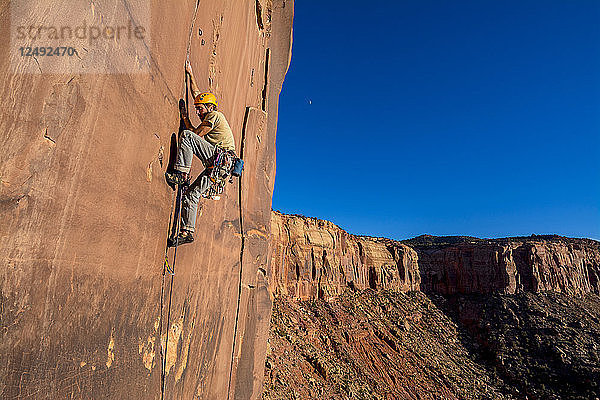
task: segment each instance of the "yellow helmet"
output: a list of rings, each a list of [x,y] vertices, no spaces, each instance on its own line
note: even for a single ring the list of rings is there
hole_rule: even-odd
[[[203,104],[214,104],[216,108],[218,105],[216,96],[214,94],[207,92],[203,93],[201,93],[195,97],[194,101],[194,105]]]

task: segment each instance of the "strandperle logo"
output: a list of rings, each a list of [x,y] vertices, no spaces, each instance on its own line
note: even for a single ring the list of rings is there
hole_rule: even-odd
[[[87,40],[91,44],[98,39],[115,40],[126,40],[136,39],[143,40],[145,37],[146,28],[142,26],[134,26],[132,22],[128,20],[126,24],[117,26],[106,26],[90,25],[84,20],[80,26],[73,27],[69,26],[58,26],[40,25],[16,26],[16,39],[29,39],[33,41],[40,40],[67,40],[74,39]]]
[[[13,71],[19,73],[142,73],[149,72],[151,43],[150,32],[150,2],[137,2],[133,5],[119,0],[97,0],[90,2],[80,0],[58,3],[50,8],[39,6],[35,0],[11,1],[11,46],[9,55]]]

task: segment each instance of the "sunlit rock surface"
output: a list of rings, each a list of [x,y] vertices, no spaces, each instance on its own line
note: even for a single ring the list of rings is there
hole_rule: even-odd
[[[270,206],[275,174],[275,135],[278,97],[290,59],[293,1],[123,1],[130,15],[118,10],[113,1],[93,0],[82,11],[71,6],[75,23],[113,23],[135,17],[138,10],[148,7],[151,13],[146,28],[150,38],[128,54],[108,52],[110,41],[79,47],[81,60],[71,59],[83,73],[64,67],[45,72],[46,64],[31,57],[22,57],[12,51],[0,58],[1,95],[0,213],[0,256],[3,266],[0,276],[0,397],[38,399],[90,398],[105,399],[156,399],[161,397],[161,360],[166,357],[166,399],[252,399],[260,395],[271,306],[265,279],[269,269]],[[207,201],[198,222],[195,242],[179,249],[176,263],[170,321],[166,319],[170,276],[162,277],[165,247],[174,195],[163,178],[179,126],[178,101],[185,95],[184,66],[188,54],[201,90],[214,91],[234,133],[237,150],[246,161],[244,176],[227,187],[220,201]],[[1,32],[8,43],[11,6],[26,14],[30,24],[48,24],[48,16],[64,3],[42,0],[0,6]],[[107,53],[101,59],[109,66],[131,61],[139,71],[96,73],[83,48]],[[191,173],[198,174],[202,168],[197,159]]]

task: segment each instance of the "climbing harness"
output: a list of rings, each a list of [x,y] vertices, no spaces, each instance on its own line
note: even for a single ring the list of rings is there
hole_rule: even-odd
[[[230,183],[233,183],[233,176],[240,177],[243,169],[243,160],[237,157],[234,151],[224,149],[219,146],[216,146],[213,165],[209,167],[211,170],[209,177],[211,184],[209,188],[202,194],[203,197],[218,200],[223,192],[228,179]]]

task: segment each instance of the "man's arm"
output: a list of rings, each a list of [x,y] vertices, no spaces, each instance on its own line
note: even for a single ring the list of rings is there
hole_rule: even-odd
[[[185,126],[185,128],[192,131],[200,136],[203,136],[209,133],[212,129],[212,124],[206,121],[202,123],[197,127],[193,126],[189,118],[186,105],[184,101],[180,99],[179,105],[181,118]]]
[[[199,127],[193,128],[192,126],[191,130],[195,133],[200,136],[204,136],[209,133],[212,129],[212,126],[208,124],[203,123],[198,126]]]
[[[189,61],[190,60],[186,60],[186,72],[190,77],[190,83],[192,95],[194,99],[201,93],[198,87],[194,77],[191,65]]]

